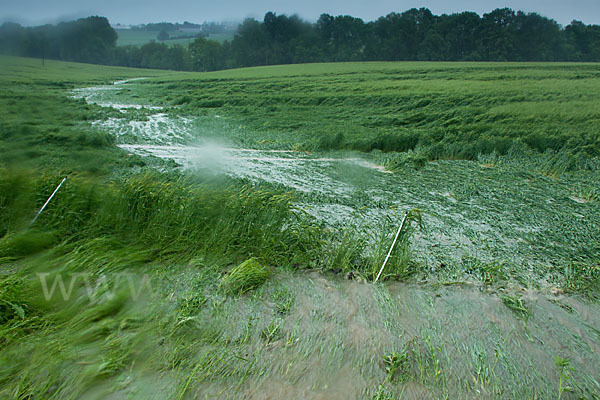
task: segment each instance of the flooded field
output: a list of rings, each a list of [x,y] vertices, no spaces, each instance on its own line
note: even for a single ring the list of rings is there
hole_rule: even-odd
[[[106,108],[118,110],[118,116],[108,113],[106,118],[91,123],[92,127],[107,131],[115,136],[120,147],[135,154],[174,161],[177,168],[192,174],[196,171],[227,175],[233,178],[258,183],[267,183],[279,188],[296,192],[298,207],[335,229],[350,227],[366,236],[393,232],[404,212],[416,208],[423,211],[425,229],[417,233],[412,243],[416,258],[444,279],[451,281],[465,279],[464,271],[471,260],[504,264],[504,268],[517,274],[519,279],[549,290],[559,284],[552,267],[578,260],[592,260],[596,250],[588,246],[597,232],[600,221],[592,211],[597,205],[578,200],[576,188],[593,185],[592,181],[555,178],[544,174],[537,165],[504,160],[500,157],[471,161],[433,161],[420,168],[409,167],[393,172],[384,167],[391,160],[387,154],[333,151],[327,152],[310,152],[281,148],[271,141],[266,145],[257,135],[219,115],[180,115],[177,107],[145,103],[136,93],[145,93],[143,87],[137,87],[138,79],[109,85],[75,90],[73,95]],[[240,146],[241,138],[253,137],[254,149]]]
[[[0,74],[1,97],[0,214],[0,398],[15,399],[296,399],[530,399],[600,399],[600,375],[599,164],[596,152],[598,66],[573,64],[387,63],[281,66],[196,74],[118,68],[11,58]],[[380,280],[374,282],[403,216],[411,214]],[[33,225],[32,219],[66,175],[68,179]]]
[[[411,238],[411,254],[421,265],[420,285],[397,283],[375,285],[342,279],[338,272],[279,273],[276,282],[244,298],[214,300],[197,315],[185,322],[187,351],[201,365],[185,376],[162,375],[150,385],[158,393],[173,393],[194,398],[253,399],[302,398],[325,399],[372,398],[551,398],[561,389],[560,379],[566,376],[576,382],[578,395],[596,399],[599,392],[600,310],[595,303],[564,294],[562,268],[573,261],[593,262],[599,220],[592,210],[598,206],[581,200],[574,188],[589,185],[584,176],[579,182],[545,175],[539,165],[515,162],[501,157],[490,157],[475,161],[435,161],[418,168],[386,169],[391,157],[383,153],[310,152],[253,140],[255,147],[244,147],[241,138],[254,135],[219,115],[180,115],[177,108],[131,103],[136,81],[78,91],[87,101],[119,111],[90,125],[113,133],[121,149],[143,157],[172,160],[168,167],[190,174],[224,174],[233,179],[293,192],[298,211],[343,234],[350,231],[375,245],[377,234],[390,238],[403,213],[415,207],[423,211],[424,227]],[[134,384],[126,392],[153,397],[144,385]],[[205,334],[216,335],[211,345],[193,343],[196,336],[201,342]],[[208,286],[202,292],[169,296],[215,296]],[[183,270],[183,281],[194,281],[193,270]],[[211,334],[201,327],[205,318],[211,321]],[[570,369],[560,369],[557,363],[564,357]],[[144,382],[147,372],[138,371],[137,382]],[[188,383],[183,389],[173,383],[182,379]],[[123,88],[131,90],[121,98]]]

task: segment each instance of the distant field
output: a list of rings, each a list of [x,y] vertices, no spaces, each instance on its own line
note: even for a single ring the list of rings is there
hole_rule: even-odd
[[[60,94],[66,88],[73,87],[83,82],[92,83],[109,82],[120,79],[133,78],[141,76],[150,77],[167,75],[173,73],[168,71],[106,66],[49,60],[45,60],[43,65],[41,59],[0,56],[0,82],[4,87],[2,92],[6,93],[11,88],[10,83],[18,82],[24,84],[31,84],[34,78],[54,89]],[[15,91],[20,88],[12,87]],[[11,97],[8,94],[5,98]]]
[[[117,44],[119,46],[131,45],[140,46],[153,41],[160,42],[157,39],[158,31],[147,31],[123,29],[117,29],[116,31],[118,35]],[[178,39],[168,40],[161,42],[169,45],[179,44],[186,45],[194,41],[196,38],[187,38],[185,39]],[[212,34],[207,39],[215,40],[220,42],[233,39],[233,34]],[[177,31],[167,32],[172,37],[186,35],[188,35],[188,33]]]
[[[417,63],[353,63],[280,66],[202,73],[187,73],[0,57],[0,398],[17,400],[102,398],[161,399],[443,399],[600,398],[600,138],[600,64]],[[373,283],[405,214],[406,220],[379,282]],[[68,179],[34,224],[33,217],[66,175]]]
[[[214,34],[210,34],[208,38],[208,39],[217,41],[221,43],[225,41],[229,41],[233,40],[235,34],[231,33],[216,33]]]

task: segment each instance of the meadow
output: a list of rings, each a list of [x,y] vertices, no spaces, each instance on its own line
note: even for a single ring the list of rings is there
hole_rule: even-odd
[[[345,63],[263,67],[208,73],[183,73],[134,69],[1,57],[0,85],[0,396],[4,398],[342,398],[599,398],[600,298],[600,185],[598,88],[599,64],[420,63]],[[411,215],[380,283],[373,282],[404,213]],[[69,180],[33,225],[30,221],[63,177]]]

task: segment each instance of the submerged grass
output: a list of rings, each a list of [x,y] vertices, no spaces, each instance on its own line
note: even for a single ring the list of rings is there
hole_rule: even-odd
[[[501,299],[505,306],[512,311],[526,322],[527,322],[531,315],[530,309],[525,303],[521,294],[517,294],[515,295],[502,295]]]

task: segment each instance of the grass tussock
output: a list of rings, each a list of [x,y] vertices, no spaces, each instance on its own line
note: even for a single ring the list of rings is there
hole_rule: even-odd
[[[252,258],[247,260],[235,267],[224,276],[221,281],[220,286],[224,291],[230,294],[237,295],[242,294],[257,288],[266,282],[271,275],[271,269],[263,265],[260,261],[255,258]]]
[[[393,242],[395,233],[399,226],[381,224],[373,230],[366,229],[355,231],[344,229],[329,235],[326,240],[323,252],[322,268],[327,270],[340,271],[352,277],[359,276],[364,279],[371,281],[375,279]],[[413,258],[410,240],[416,229],[423,229],[422,212],[418,209],[412,209],[407,213],[405,223],[400,232],[396,243],[390,255],[381,279],[392,279],[404,281],[414,277],[419,271],[419,265]],[[399,218],[395,223],[400,224],[403,218]]]
[[[33,229],[5,235],[0,241],[0,259],[3,258],[17,259],[26,256],[33,255],[49,248],[58,243],[58,236],[53,232],[37,231]]]

